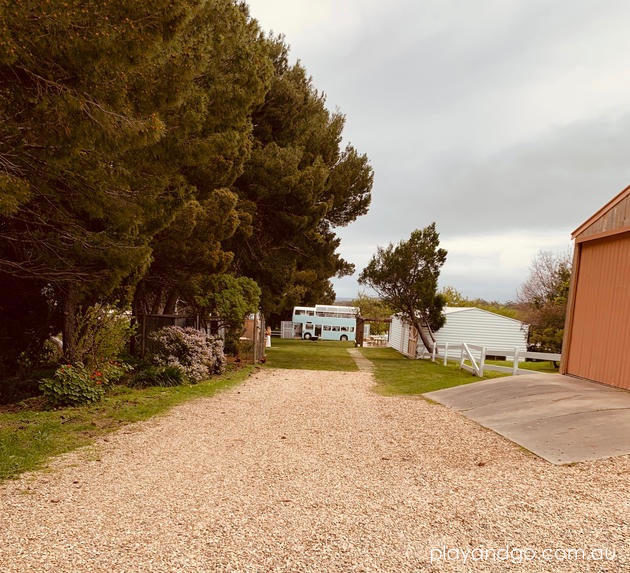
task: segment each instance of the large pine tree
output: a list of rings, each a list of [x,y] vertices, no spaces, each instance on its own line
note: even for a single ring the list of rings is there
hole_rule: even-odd
[[[344,116],[327,111],[325,96],[318,92],[302,66],[288,64],[288,48],[280,38],[270,38],[268,42],[274,65],[274,74],[270,89],[263,102],[254,112],[254,141],[252,154],[235,186],[241,201],[241,208],[251,216],[251,227],[243,226],[228,246],[235,252],[235,267],[238,272],[254,278],[261,288],[263,308],[268,316],[279,315],[298,303],[333,302],[334,295],[329,278],[353,272],[353,266],[342,259],[336,251],[339,243],[333,227],[346,225],[368,211],[373,175],[366,156],[358,154],[352,146],[341,147]]]

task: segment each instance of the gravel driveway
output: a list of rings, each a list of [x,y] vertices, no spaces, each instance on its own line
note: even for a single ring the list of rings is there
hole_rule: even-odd
[[[371,392],[371,374],[263,369],[241,386],[211,398],[180,405],[168,415],[113,434],[93,447],[56,458],[50,472],[38,472],[0,486],[0,571],[143,571],[630,571],[630,456],[560,468],[550,465],[456,413],[420,399],[383,397]],[[455,561],[455,548],[505,548],[616,549],[614,562],[535,560],[522,565],[491,561]],[[451,548],[451,561],[437,561],[441,555],[433,548]]]

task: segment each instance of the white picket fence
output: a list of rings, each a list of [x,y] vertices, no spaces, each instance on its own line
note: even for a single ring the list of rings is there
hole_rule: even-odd
[[[443,360],[443,364],[447,366],[449,351],[460,351],[459,367],[479,377],[483,377],[485,370],[489,370],[509,373],[513,375],[526,374],[535,374],[535,371],[519,368],[520,361],[528,358],[534,360],[559,362],[562,354],[523,351],[516,348],[508,349],[499,349],[466,343],[460,345],[434,344],[431,356],[432,361]],[[502,358],[513,363],[511,367],[491,364],[486,364],[486,356]]]

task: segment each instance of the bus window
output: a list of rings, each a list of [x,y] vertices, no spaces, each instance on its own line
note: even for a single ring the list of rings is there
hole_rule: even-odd
[[[349,326],[349,331],[352,332],[354,332],[355,328],[356,327],[351,326],[350,328]]]
[[[311,322],[307,322],[305,326],[305,328],[310,330],[311,329],[313,328],[313,323]]]
[[[295,310],[295,313],[293,313],[297,316],[300,315],[304,315],[305,313],[305,311],[303,310]]]
[[[331,331],[331,326],[327,325],[324,325],[323,327],[324,331]]]
[[[308,310],[307,313],[308,316],[313,316],[315,315],[314,311],[310,310]]]
[[[348,327],[344,326],[341,326],[341,332],[346,332],[348,331]]]
[[[341,331],[340,330],[340,327],[338,326],[332,326],[332,331],[337,332]]]

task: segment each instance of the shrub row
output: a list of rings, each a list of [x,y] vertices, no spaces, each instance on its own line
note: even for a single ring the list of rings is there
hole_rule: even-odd
[[[152,349],[150,360],[152,364],[137,368],[134,376],[128,376],[134,369],[128,364],[111,360],[99,364],[98,357],[92,350],[90,357],[90,367],[81,362],[65,364],[58,368],[53,376],[40,381],[40,391],[53,406],[72,406],[97,402],[103,398],[108,387],[119,382],[127,376],[129,386],[141,388],[151,386],[169,387],[189,383],[195,383],[225,371],[226,360],[221,339],[211,337],[192,328],[183,328],[171,326],[160,329],[151,335]],[[107,347],[113,347],[110,340]],[[104,353],[111,357],[111,353]]]

